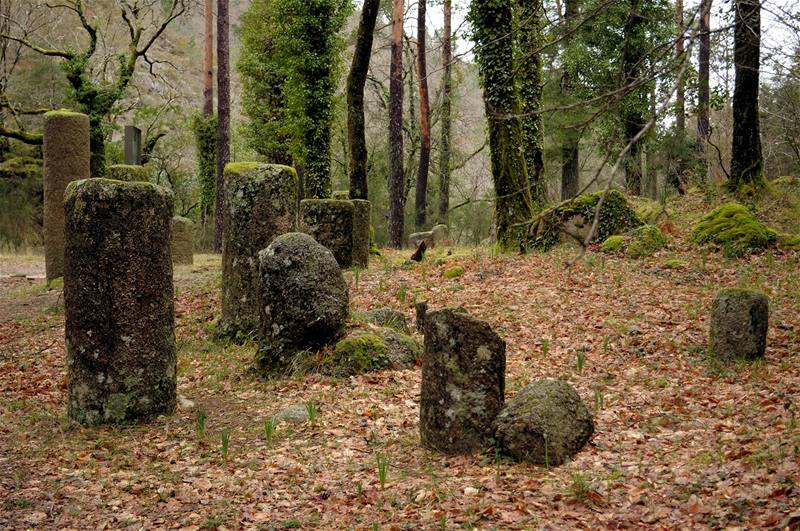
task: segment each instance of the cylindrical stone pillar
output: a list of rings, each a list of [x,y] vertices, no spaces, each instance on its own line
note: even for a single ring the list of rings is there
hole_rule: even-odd
[[[61,110],[48,112],[44,116],[44,133],[43,152],[44,156],[43,179],[44,200],[43,215],[46,273],[47,282],[64,275],[64,193],[67,186],[71,181],[90,178],[90,164],[89,117],[84,114]]]
[[[145,421],[174,411],[176,400],[176,359],[170,231],[173,204],[172,193],[165,189],[148,183],[127,183],[105,179],[86,179],[69,184],[65,198],[65,275],[64,280],[65,330],[69,387],[68,410],[70,418],[84,425]]]
[[[298,191],[297,176],[294,170],[288,166],[247,162],[227,164],[225,168],[225,185],[224,192],[226,216],[222,236],[223,283],[222,294],[222,317],[219,331],[224,335],[250,334],[258,331],[260,311],[260,284],[258,252],[266,247],[279,235],[294,231],[297,217],[296,199]]]
[[[172,218],[172,228],[171,247],[173,264],[189,265],[193,264],[193,230],[194,224],[190,219],[183,217],[177,216]]]
[[[122,164],[118,164],[114,165],[111,165],[106,168],[106,178],[124,181],[132,181],[149,182],[150,171],[145,166]]]
[[[711,309],[709,341],[708,350],[711,355],[723,361],[738,360],[754,361],[765,356],[769,317],[769,298],[763,293],[755,290],[736,288],[721,289],[716,295]]]
[[[331,199],[305,199],[300,202],[300,223],[299,230],[313,237],[316,241],[329,249],[333,254],[342,269],[351,267],[353,260],[353,226],[355,209],[352,201]]]
[[[367,200],[355,199],[351,201],[354,207],[353,228],[352,237],[353,241],[352,258],[353,265],[363,268],[367,268],[369,260],[370,246],[371,203]]]

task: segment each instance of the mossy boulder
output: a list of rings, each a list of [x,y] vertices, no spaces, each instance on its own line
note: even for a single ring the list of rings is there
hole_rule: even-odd
[[[612,235],[607,238],[602,244],[600,250],[605,253],[614,253],[622,251],[625,245],[625,238],[620,235]]]
[[[379,326],[391,328],[401,333],[406,334],[410,333],[406,317],[402,312],[389,308],[378,308],[358,313],[358,316],[367,322]]]
[[[659,202],[650,200],[645,198],[639,198],[635,201],[639,204],[635,208],[636,216],[643,222],[650,225],[656,225],[671,218],[666,205]]]
[[[538,381],[523,388],[495,419],[495,440],[501,453],[517,460],[547,466],[558,466],[576,454],[588,441],[594,432],[594,425],[591,415],[575,389],[565,381],[548,379]]]
[[[410,368],[414,366],[422,351],[420,345],[409,336],[398,332],[392,328],[372,326],[365,328],[357,328],[353,330],[345,337],[337,342],[331,352],[324,358],[322,371],[337,376],[346,376],[368,372],[390,369],[396,370]]]
[[[777,233],[762,223],[743,205],[736,203],[727,203],[716,208],[700,220],[692,230],[692,237],[694,241],[701,244],[708,243],[715,244],[723,248],[727,254],[734,256],[750,253],[772,247],[777,243]]]
[[[666,246],[668,239],[659,228],[653,225],[645,225],[636,229],[631,232],[632,237],[627,246],[626,255],[632,258],[640,258],[652,255]]]
[[[423,232],[418,232],[410,234],[408,238],[409,245],[412,249],[416,249],[424,240],[428,250],[434,247],[434,240],[432,231],[425,231]]]
[[[353,263],[353,237],[355,208],[353,202],[348,200],[326,199],[305,199],[300,202],[300,216],[299,231],[310,235],[318,242],[330,250],[341,268],[350,268]]]
[[[529,246],[547,251],[561,241],[585,241],[591,229],[597,208],[605,192],[581,194],[545,212],[531,229]],[[643,225],[623,193],[616,190],[610,190],[605,196],[600,209],[597,230],[593,233],[590,243],[605,241],[609,236],[623,233],[631,229]]]
[[[150,173],[146,166],[121,164],[114,165],[111,165],[106,168],[106,178],[128,182],[130,181],[149,182]]]
[[[301,233],[288,233],[278,237],[258,255],[260,278],[260,330],[263,344],[256,359],[257,368],[267,373],[289,367],[298,352],[317,350],[336,341],[343,333],[349,310],[349,296],[346,281],[331,251],[314,240],[311,236]]]
[[[448,279],[453,279],[461,277],[465,272],[464,267],[460,266],[454,266],[447,269],[443,272],[443,278]]]
[[[752,361],[763,357],[765,353],[769,316],[769,300],[766,295],[759,291],[739,288],[728,288],[719,291],[716,295],[712,306],[711,313],[708,350],[710,355],[723,361],[734,360],[743,360]]]
[[[437,224],[432,228],[431,232],[433,243],[435,247],[444,247],[452,245],[452,241],[449,227],[444,224]]]

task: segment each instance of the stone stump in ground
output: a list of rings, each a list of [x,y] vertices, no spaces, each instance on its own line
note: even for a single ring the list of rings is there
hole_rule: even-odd
[[[90,178],[90,164],[89,117],[84,114],[66,111],[52,111],[44,114],[43,152],[44,156],[43,175],[43,187],[44,193],[43,216],[46,271],[47,282],[64,275],[64,194],[67,186],[71,181]]]
[[[111,165],[106,168],[106,178],[129,182],[133,181],[144,182],[149,182],[150,171],[146,167],[137,165],[118,164],[116,165]]]
[[[423,446],[448,454],[464,454],[479,450],[485,446],[492,435],[492,423],[504,404],[505,343],[488,324],[462,312],[450,308],[427,312],[424,321],[424,353],[422,357],[422,374],[420,412],[420,433]]]
[[[721,289],[716,295],[711,309],[710,329],[708,350],[711,355],[720,360],[745,360],[752,361],[763,357],[765,353],[769,316],[769,299],[765,294],[754,290],[734,288]]]
[[[305,233],[288,233],[278,237],[265,249],[259,253],[260,291],[260,327],[263,344],[256,361],[257,368],[266,373],[282,370],[290,366],[294,355],[301,351],[318,349],[335,341],[343,332],[349,312],[349,295],[346,281],[331,251]]]
[[[354,199],[350,201],[354,207],[354,211],[352,235],[352,264],[362,268],[367,268],[369,260],[370,252],[371,203],[368,200]]]
[[[174,264],[193,264],[193,233],[194,223],[189,219],[184,217],[176,216],[172,218],[172,233],[171,244],[172,260]]]
[[[431,231],[431,235],[434,245],[434,246],[443,247],[452,246],[452,241],[449,229],[447,225],[443,224],[438,224],[433,227]]]
[[[311,235],[318,242],[330,250],[341,268],[350,268],[353,262],[353,236],[355,209],[353,202],[348,200],[326,199],[305,199],[300,202],[300,222],[299,231]]]
[[[542,380],[526,386],[515,397],[500,413],[495,421],[495,439],[500,452],[517,460],[548,466],[558,466],[577,453],[586,443],[594,432],[594,424],[588,410],[578,394],[568,383],[560,380]]]
[[[295,230],[296,220],[297,177],[294,169],[286,166],[256,163],[231,163],[225,166],[225,184],[224,191],[226,216],[222,236],[222,253],[223,269],[221,333],[228,336],[247,335],[258,332],[260,309],[260,295],[258,253],[265,248],[278,236]]]
[[[146,421],[159,415],[171,413],[176,406],[176,351],[174,329],[173,289],[170,238],[173,198],[169,190],[147,183],[127,183],[104,179],[88,179],[70,183],[65,196],[65,273],[64,277],[65,331],[68,379],[68,412],[70,418],[84,425]]]

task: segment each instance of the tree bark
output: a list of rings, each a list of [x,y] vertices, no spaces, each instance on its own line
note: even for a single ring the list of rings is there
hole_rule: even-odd
[[[698,79],[697,146],[699,153],[705,153],[707,141],[710,134],[709,109],[710,93],[710,16],[712,4],[712,0],[702,0],[700,8],[699,36]]]
[[[215,223],[214,243],[213,248],[215,252],[222,252],[222,231],[224,220],[224,169],[230,158],[229,150],[230,138],[230,94],[229,71],[229,0],[217,0],[217,60],[218,70],[217,74],[218,110],[217,133],[217,165]]]
[[[440,173],[438,223],[449,224],[449,206],[450,162],[451,149],[450,145],[451,123],[452,59],[452,0],[444,0],[444,21],[442,51],[443,77],[442,81],[441,138],[439,167]]]
[[[564,136],[561,147],[561,159],[562,163],[561,174],[561,201],[577,196],[579,189],[579,133],[571,128],[564,131]],[[572,32],[579,12],[579,0],[565,0],[564,24],[567,32]],[[571,97],[573,88],[571,66],[564,64],[561,83],[561,90],[567,98]],[[568,36],[564,46],[568,46],[572,37]]]
[[[684,80],[682,72],[682,65],[685,59],[684,54],[684,25],[683,0],[676,0],[676,26],[677,30],[676,49],[676,63],[678,71],[676,83],[676,104],[675,108],[676,116],[676,130],[682,135],[685,131],[685,93]]]
[[[735,80],[733,100],[733,128],[732,155],[729,188],[733,191],[740,191],[746,186],[760,187],[764,180],[758,109],[760,52],[760,4],[758,0],[736,0],[734,4],[735,14],[734,47]]]
[[[203,87],[203,114],[207,116],[213,114],[213,42],[214,38],[213,23],[213,0],[205,0],[204,5],[204,64]]]
[[[389,107],[389,181],[388,185],[389,197],[389,246],[398,249],[402,246],[404,226],[404,209],[405,205],[404,184],[403,159],[403,69],[402,47],[404,4],[404,0],[393,0],[392,32],[391,47]]]
[[[624,160],[626,192],[633,195],[641,195],[642,189],[642,174],[640,140],[636,142],[632,141],[645,125],[642,107],[642,88],[628,89],[627,101],[623,105],[622,117],[624,132],[624,141],[626,145],[632,144]],[[643,45],[642,25],[644,20],[640,12],[641,0],[630,0],[630,13],[623,30],[624,42],[622,55],[623,83],[625,87],[630,87],[638,81],[643,57]]]
[[[427,0],[418,0],[417,47],[417,69],[419,93],[420,125],[420,135],[421,139],[420,156],[417,175],[415,199],[415,225],[418,230],[422,230],[426,224],[427,192],[431,145],[430,109],[428,86],[426,58],[426,8]]]
[[[368,155],[365,134],[364,95],[364,89],[368,72],[373,42],[373,37],[380,0],[365,0],[362,9],[353,59],[348,77],[346,90],[348,111],[347,120],[350,164],[349,173],[350,188],[349,193],[351,199],[368,199],[368,190],[366,164]]]

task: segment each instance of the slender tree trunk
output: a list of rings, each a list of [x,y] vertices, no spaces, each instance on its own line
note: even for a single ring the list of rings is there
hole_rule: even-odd
[[[368,199],[368,190],[366,164],[368,157],[365,134],[364,95],[364,89],[368,72],[373,41],[373,37],[380,0],[365,0],[362,9],[353,59],[347,82],[347,103],[348,111],[347,120],[349,147],[349,158],[350,164],[349,173],[350,187],[349,194],[351,199]]]
[[[444,22],[442,47],[443,79],[441,117],[441,140],[439,168],[440,172],[439,195],[438,223],[449,224],[449,204],[450,162],[451,104],[451,98],[452,82],[451,78],[452,58],[452,0],[444,0]]]
[[[402,53],[403,43],[403,26],[404,0],[393,0],[393,10],[390,73],[389,118],[389,181],[388,185],[389,193],[389,246],[400,249],[403,241],[405,197],[404,192],[403,147],[403,61]]]
[[[641,141],[632,141],[645,125],[642,107],[646,104],[646,97],[643,97],[641,88],[637,88],[630,91],[623,105],[622,117],[623,123],[625,144],[632,144],[624,162],[626,191],[633,195],[641,195],[642,191]],[[643,55],[642,45],[643,41],[642,28],[643,18],[640,13],[641,0],[630,0],[630,13],[624,28],[624,43],[622,55],[623,81],[625,87],[630,86],[636,83],[639,77]]]
[[[676,116],[676,130],[682,135],[685,131],[685,93],[684,80],[682,72],[682,64],[685,59],[684,54],[684,25],[683,0],[676,0],[676,26],[677,30],[676,51],[676,64],[678,69],[676,93],[676,104],[675,108]]]
[[[541,50],[543,42],[542,21],[543,6],[541,0],[520,0],[518,4],[520,10],[519,19],[522,26],[519,30],[518,44],[519,58],[515,65],[518,81],[522,114],[521,122],[523,134],[524,154],[526,161],[531,198],[536,208],[542,208],[547,202],[546,186],[544,182],[543,133],[543,121],[540,112],[542,105],[543,77],[541,57]]]
[[[566,200],[576,196],[579,190],[579,133],[570,128],[564,131],[564,136],[561,147],[561,159],[562,163],[561,174],[561,199]],[[579,0],[565,0],[564,24],[567,32],[573,31],[575,21],[579,13]],[[573,88],[571,67],[565,63],[562,74],[561,89],[566,98],[571,98]],[[564,46],[569,46],[569,42],[573,37],[568,36]]]
[[[221,252],[222,246],[221,238],[224,219],[224,169],[230,158],[229,150],[230,146],[230,94],[229,71],[229,21],[228,0],[217,0],[217,60],[218,70],[217,74],[218,110],[217,133],[217,165],[215,225],[214,243],[213,247],[215,252]]]
[[[203,88],[203,114],[207,116],[213,114],[213,42],[214,38],[213,23],[213,0],[205,0],[204,5],[204,65]]]
[[[733,131],[730,190],[739,191],[746,185],[759,187],[764,180],[758,109],[760,52],[760,0],[736,0],[734,4],[735,14],[734,50],[735,82],[733,100]]]
[[[417,174],[415,200],[415,225],[418,230],[422,230],[426,224],[427,192],[431,145],[430,109],[428,87],[426,57],[426,6],[427,0],[418,0],[417,49],[417,69],[419,92],[419,102],[420,114],[419,118],[421,142],[420,157]]]
[[[712,0],[701,0],[700,12],[698,74],[697,148],[700,153],[706,153],[706,144],[710,134],[709,108],[710,94],[710,16],[712,4]]]

